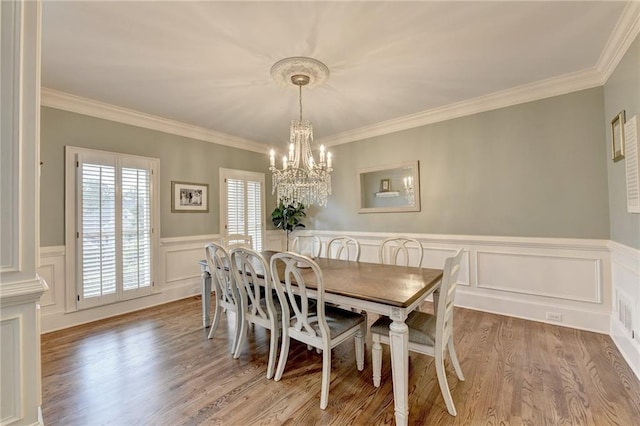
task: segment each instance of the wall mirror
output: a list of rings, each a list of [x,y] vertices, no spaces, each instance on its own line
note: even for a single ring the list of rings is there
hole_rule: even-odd
[[[396,212],[407,212],[420,211],[419,165],[417,160],[400,163],[368,168],[358,170],[358,175],[357,179],[359,196],[359,213]]]

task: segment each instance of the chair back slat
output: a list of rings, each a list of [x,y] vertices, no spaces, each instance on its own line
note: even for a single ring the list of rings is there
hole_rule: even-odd
[[[314,235],[299,235],[294,238],[291,247],[291,251],[299,254],[306,255],[310,257],[315,258],[320,257],[322,249],[322,241],[318,236]]]
[[[253,249],[253,240],[252,236],[248,235],[238,234],[228,234],[230,235],[220,238],[221,244],[230,252],[232,249],[241,247],[246,248]]]
[[[205,255],[209,268],[210,273],[214,278],[214,283],[216,291],[220,292],[222,300],[228,303],[234,304],[238,303],[239,297],[235,285],[232,281],[232,275],[229,269],[230,262],[227,250],[220,244],[211,242],[205,245]]]
[[[273,254],[270,265],[273,285],[281,299],[281,304],[283,308],[284,328],[291,325],[285,321],[295,321],[293,328],[301,334],[313,338],[329,339],[329,331],[324,312],[324,287],[322,273],[319,266],[310,258],[290,252]],[[317,292],[317,312],[310,312],[306,284],[308,279],[312,280]],[[310,323],[316,321],[321,334],[319,335]],[[288,305],[294,310],[291,320]],[[310,273],[303,273],[301,268],[307,269]]]
[[[412,266],[421,267],[424,253],[423,245],[416,239],[404,237],[392,237],[384,240],[379,247],[379,263],[406,266]],[[416,261],[412,262],[410,260],[410,252],[417,251]]]
[[[251,249],[240,247],[232,250],[230,254],[231,264],[237,266],[233,268],[235,279],[243,310],[253,315],[261,318],[267,320],[275,315],[275,307],[271,293],[272,287],[269,267],[263,256],[259,253]],[[264,295],[267,311],[264,310],[260,302]]]
[[[327,258],[336,259],[359,261],[360,253],[360,243],[354,238],[346,236],[338,236],[329,240],[326,247],[326,254]]]
[[[453,330],[453,324],[454,302],[458,276],[463,252],[461,248],[453,257],[447,258],[443,272],[443,277],[439,291],[438,306],[435,307],[436,317],[436,351],[441,350],[442,346],[448,342]]]

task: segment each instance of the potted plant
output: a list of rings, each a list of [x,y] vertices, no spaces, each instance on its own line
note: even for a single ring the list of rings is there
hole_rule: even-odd
[[[272,222],[275,227],[279,229],[283,229],[286,233],[286,249],[288,252],[289,233],[298,228],[303,228],[306,226],[301,222],[301,218],[306,217],[305,208],[303,204],[296,204],[298,205],[290,204],[285,206],[282,200],[279,205],[274,210],[272,213]]]

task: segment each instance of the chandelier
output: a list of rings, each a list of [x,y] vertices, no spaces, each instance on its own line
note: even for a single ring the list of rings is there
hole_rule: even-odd
[[[311,122],[302,118],[302,86],[308,86],[317,85],[325,81],[329,75],[329,71],[326,65],[312,58],[294,57],[278,61],[271,69],[271,75],[277,81],[283,84],[298,86],[299,94],[299,119],[291,120],[288,155],[282,157],[282,169],[276,168],[274,150],[270,150],[270,165],[269,169],[272,173],[272,193],[277,193],[278,202],[288,205],[307,205],[314,204],[326,207],[328,197],[331,193],[332,156],[330,152],[326,152],[322,144],[319,150],[319,162],[315,160],[312,150],[313,136],[313,130]]]

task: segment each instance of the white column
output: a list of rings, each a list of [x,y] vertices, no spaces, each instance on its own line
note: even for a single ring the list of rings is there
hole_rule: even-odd
[[[20,0],[0,3],[2,72],[0,106],[2,113],[0,155],[0,212],[2,219],[0,246],[0,355],[2,359],[0,375],[0,409],[4,424],[19,425],[41,424],[40,407],[40,360],[37,304],[46,287],[37,274],[39,243],[39,166],[40,70],[40,27],[41,5],[39,1]]]

